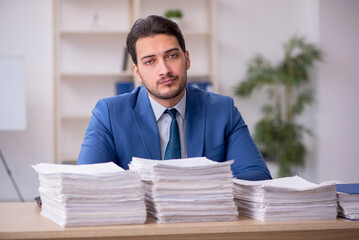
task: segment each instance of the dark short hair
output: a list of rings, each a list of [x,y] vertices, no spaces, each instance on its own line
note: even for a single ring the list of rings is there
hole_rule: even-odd
[[[129,54],[130,54],[134,64],[138,65],[137,64],[136,43],[139,38],[147,37],[158,34],[166,34],[175,36],[181,48],[185,52],[186,50],[185,45],[185,41],[181,31],[178,25],[174,22],[164,17],[155,15],[151,15],[145,18],[141,18],[136,21],[132,27],[127,37],[127,50]]]

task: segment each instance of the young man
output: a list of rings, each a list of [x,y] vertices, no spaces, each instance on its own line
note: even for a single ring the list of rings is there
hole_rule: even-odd
[[[96,163],[113,161],[126,170],[133,156],[152,159],[169,159],[205,156],[209,159],[220,162],[234,159],[232,170],[236,178],[252,180],[262,180],[272,178],[261,154],[252,139],[247,127],[238,110],[234,105],[232,98],[207,92],[186,86],[187,78],[187,71],[191,66],[189,53],[186,49],[182,33],[175,23],[165,18],[153,15],[136,21],[127,38],[127,49],[133,61],[133,68],[137,78],[143,86],[136,88],[133,92],[100,100],[92,112],[92,116],[82,146],[78,160],[78,164]]]

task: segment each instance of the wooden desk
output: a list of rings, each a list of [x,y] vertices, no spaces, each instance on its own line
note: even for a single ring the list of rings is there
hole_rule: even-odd
[[[138,239],[204,239],[206,240],[219,239],[223,240],[232,239],[331,239],[335,240],[340,239],[359,239],[359,221],[352,221],[341,219],[326,221],[281,222],[271,223],[263,223],[252,219],[242,218],[237,221],[227,222],[191,223],[182,223],[160,224],[152,223],[140,225],[129,225],[89,227],[63,228],[40,215],[40,210],[33,201],[26,203],[0,203],[0,239],[125,239],[129,240]]]

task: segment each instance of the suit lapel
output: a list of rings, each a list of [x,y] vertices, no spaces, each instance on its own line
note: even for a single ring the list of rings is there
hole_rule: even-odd
[[[187,87],[186,115],[186,134],[187,156],[190,157],[196,157],[203,156],[204,143],[205,123],[205,117],[206,109],[203,103],[202,105],[200,96],[196,96],[196,95],[191,89]]]
[[[159,136],[158,129],[154,114],[150,103],[148,97],[147,92],[143,86],[138,95],[137,102],[135,108],[131,110],[134,120],[138,128],[139,134],[141,135],[142,141],[147,152],[149,159],[161,159],[161,153]],[[139,143],[133,143],[136,144],[141,144]]]

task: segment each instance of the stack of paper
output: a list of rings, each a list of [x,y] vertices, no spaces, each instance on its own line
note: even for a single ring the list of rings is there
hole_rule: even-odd
[[[239,214],[254,218],[263,221],[276,221],[299,220],[336,219],[336,193],[334,183],[330,184],[322,184],[318,185],[307,181],[297,176],[293,177],[279,178],[278,179],[261,181],[250,181],[234,179],[234,195]]]
[[[223,221],[236,220],[238,213],[233,198],[232,187],[233,189],[232,174],[230,166],[234,161],[229,161],[221,163],[212,161],[202,157],[200,158],[193,158],[161,161],[136,158],[133,159],[129,166],[131,170],[137,171],[140,174],[144,184],[146,205],[149,218],[159,223],[176,222],[218,221]]]
[[[42,209],[41,214],[63,227],[80,226],[105,225],[130,224],[140,224],[146,222],[146,211],[144,201],[144,194],[142,190],[142,185],[140,177],[137,173],[130,171],[126,171],[112,163],[81,165],[66,165],[41,163],[33,166],[39,175],[40,185],[39,190],[42,203]]]
[[[354,220],[359,220],[359,185],[358,183],[356,184],[337,184],[336,187],[337,192],[338,208],[338,216],[339,216]]]

